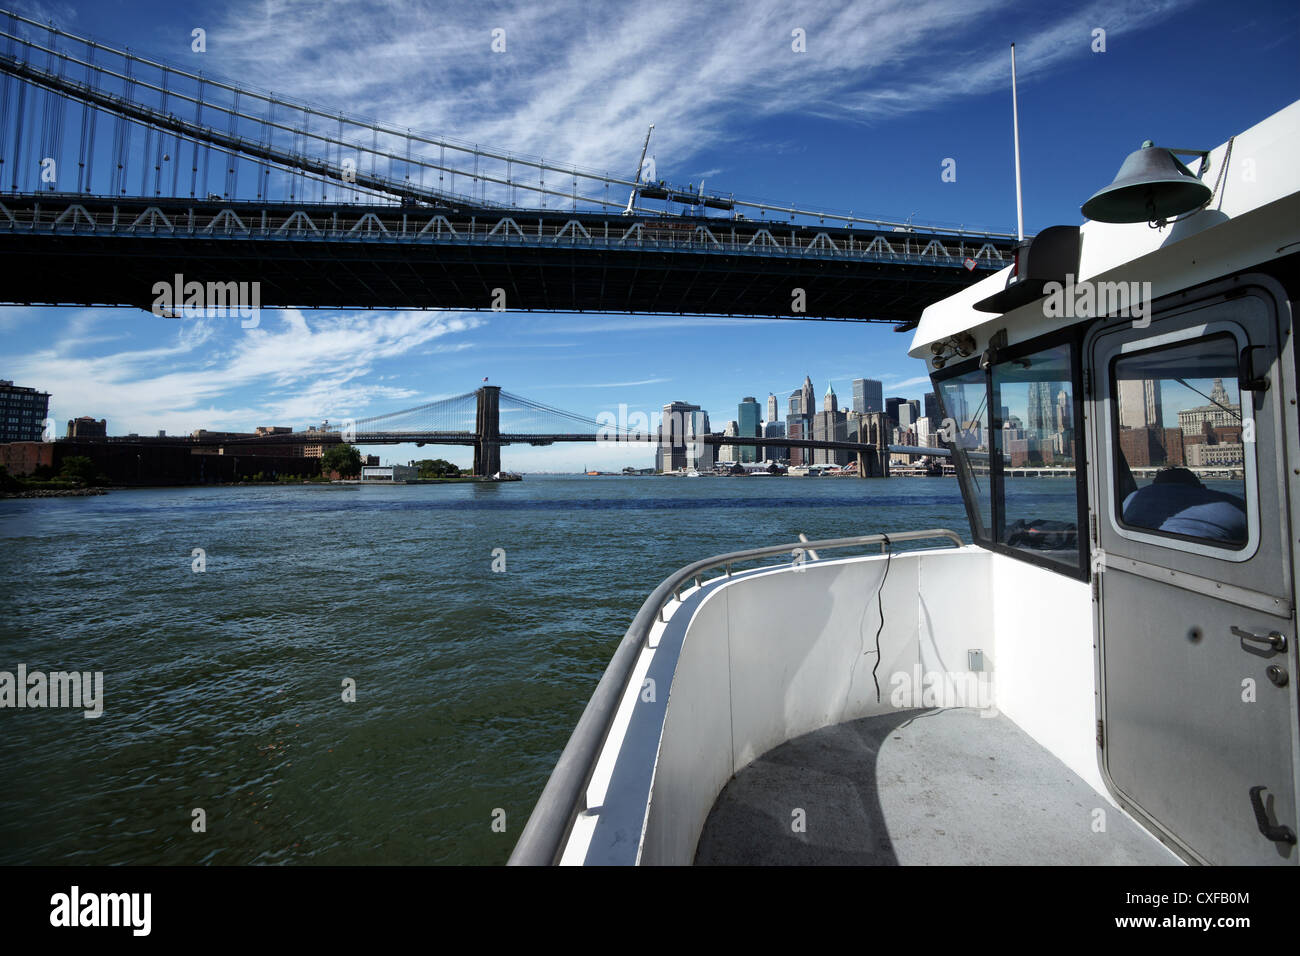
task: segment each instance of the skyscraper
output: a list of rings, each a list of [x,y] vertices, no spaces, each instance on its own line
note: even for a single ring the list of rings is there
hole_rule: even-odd
[[[712,468],[714,450],[701,439],[709,433],[708,414],[698,406],[683,402],[673,402],[663,406],[658,438],[656,466],[661,473],[693,468]]]
[[[913,426],[920,416],[920,402],[917,400],[908,400],[899,404],[897,411],[898,417],[898,421],[900,428],[907,428]]]
[[[1118,417],[1121,428],[1162,427],[1162,406],[1159,382],[1149,379],[1122,379],[1117,383],[1118,401]]]
[[[828,441],[847,441],[847,414],[835,408],[827,407],[815,416],[811,437],[815,440]],[[850,454],[847,450],[833,449],[814,449],[806,454],[814,464],[828,464],[843,465],[848,463]],[[828,391],[827,404],[833,404],[835,397],[833,391]]]
[[[797,389],[790,394],[788,401],[788,416],[799,416],[803,414],[804,410],[802,406],[802,390]]]
[[[925,394],[924,399],[924,417],[930,421],[932,428],[937,428],[942,417],[937,394],[933,392]]]
[[[740,449],[736,446],[732,445],[723,445],[718,448],[717,461],[721,463],[735,463],[738,459],[737,454]],[[734,421],[728,421],[724,429],[723,436],[734,437],[738,435],[738,422]]]
[[[813,385],[810,376],[806,376],[803,384],[801,388],[801,414],[807,417],[811,417],[815,411],[815,397]]]
[[[782,420],[778,408],[778,402],[774,394],[770,392],[766,404],[766,421],[771,422]]]
[[[853,380],[852,384],[853,392],[853,401],[852,410],[859,413],[866,413],[883,411],[883,387],[880,381],[865,378]]]
[[[789,457],[789,451],[788,447],[776,444],[765,445],[763,451],[765,460],[775,461],[787,461]],[[778,420],[765,422],[763,429],[764,439],[785,437],[785,424]]]
[[[1033,437],[1053,434],[1056,429],[1056,395],[1060,388],[1059,383],[1047,382],[1029,382],[1027,389],[1026,427]]]
[[[899,405],[905,402],[905,399],[898,397],[891,397],[884,400],[884,409],[888,418],[889,418],[897,425],[899,418]]]
[[[834,393],[832,385],[828,382],[828,388],[823,400],[823,412],[838,412],[838,403],[836,394]]]
[[[743,399],[738,407],[738,433],[739,437],[756,438],[762,438],[761,423],[761,411],[756,399],[751,396]],[[739,446],[737,460],[743,462],[756,462],[758,458],[758,448],[753,446]]]
[[[804,438],[802,416],[792,415],[787,417],[785,431],[787,438]],[[805,461],[806,450],[796,447],[787,447],[788,460],[791,465],[802,465]]]

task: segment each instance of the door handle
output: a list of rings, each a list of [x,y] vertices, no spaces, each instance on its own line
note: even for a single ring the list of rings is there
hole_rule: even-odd
[[[1252,806],[1259,830],[1266,838],[1274,842],[1296,844],[1296,835],[1288,826],[1277,824],[1272,824],[1269,820],[1261,794],[1267,787],[1261,785],[1252,787],[1249,792]]]
[[[1265,635],[1260,635],[1233,625],[1230,629],[1233,634],[1245,640],[1266,644],[1271,647],[1274,651],[1285,652],[1287,648],[1287,641],[1285,636],[1276,631],[1272,631]]]

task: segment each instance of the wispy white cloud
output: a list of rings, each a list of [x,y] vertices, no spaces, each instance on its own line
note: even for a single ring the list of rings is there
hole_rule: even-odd
[[[420,0],[322,4],[312,0],[245,0],[228,5],[226,18],[208,31],[212,69],[231,76],[259,76],[285,95],[428,132],[627,176],[649,121],[657,123],[652,147],[660,168],[680,168],[705,147],[745,140],[747,150],[770,148],[753,142],[754,122],[767,116],[812,115],[866,122],[929,109],[957,97],[978,95],[1007,86],[1007,46],[1002,37],[982,36],[978,26],[1014,14],[1020,76],[1026,82],[1072,58],[1087,57],[1090,29],[1103,24],[1112,38],[1165,19],[1191,0],[1098,0],[1070,9],[1010,0],[858,0],[842,4],[668,0],[593,10],[585,0],[430,5]],[[792,50],[794,29],[804,30],[806,53]],[[504,30],[505,51],[492,52],[494,29]]]
[[[15,376],[39,382],[55,396],[59,416],[67,417],[94,412],[146,433],[162,427],[174,432],[196,428],[247,428],[257,424],[302,423],[363,413],[372,402],[392,403],[421,398],[414,389],[381,383],[374,370],[382,364],[414,352],[426,343],[477,328],[481,321],[475,314],[408,312],[314,314],[309,322],[298,310],[264,311],[258,328],[243,330],[236,322],[166,320],[142,313],[76,313],[49,345],[9,360]],[[158,336],[157,345],[90,356],[76,354],[77,338],[107,316],[125,322],[150,323],[147,331]]]
[[[928,385],[932,382],[928,376],[919,376],[898,381],[882,383],[882,386],[885,391],[895,391],[899,389],[911,387],[919,385]]]

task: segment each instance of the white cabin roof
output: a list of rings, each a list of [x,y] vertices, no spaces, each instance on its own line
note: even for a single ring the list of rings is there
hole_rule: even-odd
[[[1157,231],[1146,223],[1116,224],[1088,221],[1081,226],[1079,281],[1150,281],[1153,299],[1300,250],[1300,101],[1295,102],[1235,137],[1221,183],[1206,209]],[[1062,327],[1068,321],[1044,316],[1041,299],[1001,315],[974,310],[974,304],[1004,289],[1011,266],[925,309],[909,349],[909,356],[930,361],[930,345],[961,332],[971,332],[982,350],[992,332],[1006,328],[1009,345]],[[1204,181],[1213,188],[1228,152],[1227,142],[1212,150]],[[1080,184],[1080,203],[1105,183]],[[1198,173],[1200,159],[1188,166]]]

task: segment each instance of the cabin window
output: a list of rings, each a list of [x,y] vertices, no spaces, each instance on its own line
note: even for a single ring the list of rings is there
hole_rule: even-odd
[[[1249,528],[1245,470],[1255,427],[1248,403],[1245,418],[1237,379],[1239,346],[1234,336],[1226,333],[1120,355],[1111,362],[1112,433],[1115,437],[1115,484],[1116,518],[1121,527],[1176,540],[1206,543],[1213,547],[1240,550],[1247,545]]]
[[[937,391],[945,418],[940,433],[951,448],[971,524],[973,537],[977,540],[990,538],[992,526],[992,493],[988,439],[988,387],[986,373],[977,367],[937,383]]]
[[[1084,579],[1088,574],[1086,535],[1080,535],[1087,511],[1082,451],[1080,367],[1077,336],[1073,332],[1054,335],[1001,350],[986,370],[974,362],[935,377],[945,416],[945,437],[956,437],[950,444],[976,542],[990,549]]]
[[[1080,563],[1080,484],[1076,468],[1077,448],[1081,434],[1078,420],[1072,343],[1068,342],[1039,350],[1024,352],[993,366],[994,447],[1001,459],[1000,506],[996,524],[998,544],[1076,568]]]

